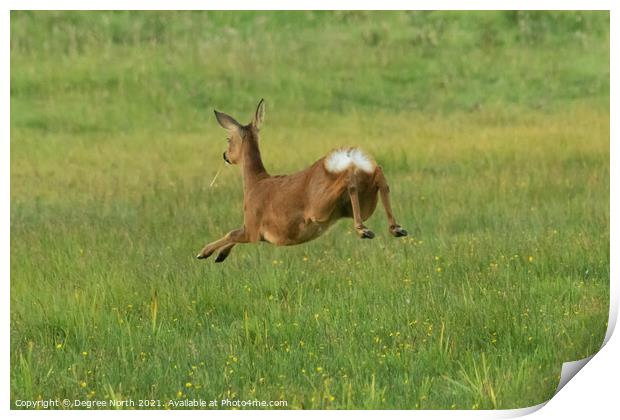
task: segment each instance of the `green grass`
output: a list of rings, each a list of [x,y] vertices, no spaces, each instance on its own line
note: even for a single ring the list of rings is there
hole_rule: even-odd
[[[230,13],[12,12],[11,17],[11,399],[158,399],[164,402],[183,398],[287,400],[290,408],[515,408],[537,404],[553,396],[562,362],[587,357],[598,350],[606,329],[609,294],[609,13],[582,12]],[[350,219],[339,222],[327,235],[302,246],[279,248],[265,244],[237,246],[223,265],[193,259],[203,245],[242,224],[242,191],[239,167],[222,167],[225,134],[213,119],[213,107],[247,122],[261,96],[267,100],[267,119],[260,139],[265,165],[274,174],[299,170],[338,145],[358,144],[377,157],[390,183],[395,214],[412,235],[402,240],[391,238],[380,207],[367,224],[378,234],[372,242],[356,239]],[[219,169],[221,173],[213,187],[208,186]]]

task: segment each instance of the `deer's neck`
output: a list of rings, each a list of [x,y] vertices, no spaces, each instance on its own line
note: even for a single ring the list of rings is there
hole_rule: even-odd
[[[258,144],[255,139],[251,139],[245,142],[243,150],[243,168],[244,190],[247,191],[258,181],[269,176],[263,164]]]

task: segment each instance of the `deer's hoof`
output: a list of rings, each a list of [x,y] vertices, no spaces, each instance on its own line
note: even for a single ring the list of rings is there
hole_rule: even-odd
[[[371,231],[368,229],[362,229],[364,230],[360,230],[358,233],[361,239],[373,239],[375,236],[375,234]]]
[[[213,252],[214,251],[210,251],[204,252],[206,251],[202,251],[195,257],[198,259],[205,259],[211,256]]]
[[[221,252],[216,256],[215,263],[219,263],[222,262],[228,257],[229,253]]]
[[[395,225],[397,226],[390,227],[390,233],[395,237],[403,237],[408,235],[408,232],[400,226],[399,225]]]

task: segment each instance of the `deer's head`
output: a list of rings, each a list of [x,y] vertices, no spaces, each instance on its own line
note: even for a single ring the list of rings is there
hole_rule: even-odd
[[[223,155],[225,161],[230,164],[237,164],[241,162],[243,158],[243,148],[250,142],[256,143],[258,140],[258,133],[264,119],[265,108],[264,99],[260,100],[253,119],[248,125],[242,125],[236,121],[233,117],[215,110],[215,116],[218,122],[228,133],[227,138],[228,146]]]

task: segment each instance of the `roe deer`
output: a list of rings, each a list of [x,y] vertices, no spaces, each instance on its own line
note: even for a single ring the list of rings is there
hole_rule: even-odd
[[[372,158],[358,148],[346,148],[336,149],[307,168],[292,175],[280,176],[270,176],[263,165],[259,148],[259,130],[264,119],[265,105],[261,99],[251,124],[243,126],[227,114],[215,111],[215,116],[220,125],[228,132],[228,148],[222,155],[227,164],[240,164],[242,168],[244,197],[244,223],[242,227],[231,231],[220,239],[206,245],[198,255],[199,259],[207,258],[217,251],[216,263],[224,261],[236,244],[264,241],[277,245],[293,245],[313,240],[322,234],[337,220],[344,217],[353,217],[354,227],[359,237],[371,239],[375,234],[362,224],[372,215],[376,207],[379,194],[388,219],[390,233],[396,237],[406,236],[407,232],[397,224],[391,209],[388,184],[381,169]]]

